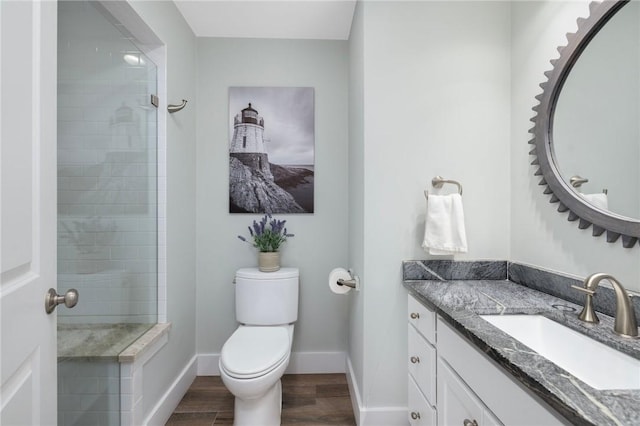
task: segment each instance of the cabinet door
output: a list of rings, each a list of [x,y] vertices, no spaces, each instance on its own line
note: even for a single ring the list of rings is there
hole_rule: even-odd
[[[413,377],[430,404],[435,406],[436,402],[436,351],[414,328],[410,323],[408,326],[408,371]]]
[[[437,385],[438,399],[437,409],[438,415],[438,424],[444,426],[451,426],[455,425],[464,426],[482,426],[499,425],[501,424],[484,405],[478,398],[457,375],[446,362],[439,357],[437,363],[438,375]]]
[[[499,418],[501,422],[510,426],[538,426],[543,425],[548,426],[566,424],[559,415],[555,415],[551,408],[530,393],[512,377],[469,342],[444,320],[438,317],[438,356],[442,358],[455,373],[473,392],[491,412]]]
[[[483,413],[483,420],[482,425],[485,426],[502,426],[502,424],[498,419],[492,412],[487,409],[485,409]]]
[[[412,377],[409,374],[408,381],[408,418],[410,426],[436,426],[436,412],[434,408],[430,406],[430,405],[424,397]]]

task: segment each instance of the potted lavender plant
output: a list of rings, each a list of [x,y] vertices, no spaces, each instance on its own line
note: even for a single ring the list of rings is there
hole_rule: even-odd
[[[239,234],[238,238],[243,241],[251,244],[259,250],[258,261],[259,259],[259,270],[265,272],[273,272],[280,269],[280,258],[279,247],[289,238],[295,235],[287,233],[285,226],[286,220],[277,220],[267,213],[258,223],[254,220],[252,226],[248,227],[252,242]]]

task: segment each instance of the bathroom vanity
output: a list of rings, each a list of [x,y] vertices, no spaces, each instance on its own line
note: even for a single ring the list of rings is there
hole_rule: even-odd
[[[613,333],[613,317],[602,315],[600,325],[585,324],[578,319],[582,296],[570,286],[580,284],[577,280],[522,265],[504,262],[415,261],[404,263],[404,285],[408,290],[408,418],[411,425],[506,425],[609,424],[640,425],[640,361],[629,369],[627,389],[596,389],[514,338],[481,317],[485,315],[508,315],[512,314],[539,315],[554,321],[596,344],[602,343],[634,362],[640,360],[640,340],[620,337]],[[598,309],[608,314],[612,290],[604,287]],[[612,375],[614,366],[589,360],[593,369],[604,369],[607,375]]]

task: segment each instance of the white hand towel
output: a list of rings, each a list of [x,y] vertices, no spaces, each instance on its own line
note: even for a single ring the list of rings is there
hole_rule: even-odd
[[[595,193],[591,194],[580,194],[583,198],[591,204],[599,208],[604,210],[608,210],[608,198],[607,194],[603,193]]]
[[[438,195],[429,194],[427,202],[425,232],[422,247],[433,255],[448,255],[456,253],[465,253],[468,251],[465,226],[464,225],[464,216],[461,196],[458,194]]]

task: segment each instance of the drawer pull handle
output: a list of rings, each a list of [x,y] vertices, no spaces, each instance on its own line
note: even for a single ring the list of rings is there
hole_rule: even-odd
[[[415,420],[422,418],[420,417],[420,413],[418,412],[411,412],[411,417],[414,421]]]
[[[412,312],[410,315],[410,318],[413,319],[419,319],[420,317],[419,313]]]
[[[410,359],[411,363],[416,364],[416,363],[420,363],[420,361],[419,357],[415,356],[412,356]]]
[[[475,420],[464,419],[463,424],[463,426],[478,426],[478,424],[476,420],[474,419]]]

